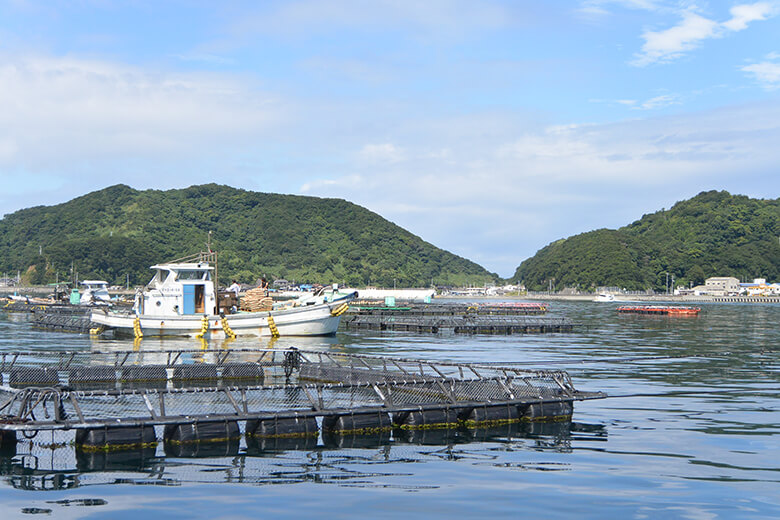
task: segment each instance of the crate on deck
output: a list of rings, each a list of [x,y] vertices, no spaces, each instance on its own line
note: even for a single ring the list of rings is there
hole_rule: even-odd
[[[218,306],[221,313],[227,314],[231,314],[237,311],[238,307],[238,299],[236,295],[233,291],[222,290],[218,292]]]

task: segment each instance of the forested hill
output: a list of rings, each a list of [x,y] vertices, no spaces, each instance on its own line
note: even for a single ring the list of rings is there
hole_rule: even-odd
[[[780,199],[755,199],[726,192],[710,191],[678,203],[670,209],[643,216],[640,220],[617,230],[602,229],[578,235],[549,244],[519,266],[512,280],[523,283],[531,290],[547,289],[553,279],[555,288],[579,286],[582,290],[605,285],[637,290],[651,288],[663,290],[666,283],[666,273],[675,277],[676,285],[700,284],[710,276],[733,276],[743,280],[759,277],[774,281],[780,280]]]
[[[481,284],[498,278],[479,265],[438,248],[366,209],[344,200],[253,192],[212,184],[177,190],[136,190],[124,185],[118,185],[88,194],[59,205],[34,207],[13,213],[0,220],[0,273],[16,274],[19,269],[30,283],[49,283],[70,278],[72,267],[80,279],[95,278],[124,285],[128,273],[132,284],[144,284],[152,276],[148,266],[205,250],[208,234],[212,230],[212,249],[219,252],[220,279],[236,278],[244,282],[253,282],[261,276],[306,282],[364,284],[407,287],[435,284]]]

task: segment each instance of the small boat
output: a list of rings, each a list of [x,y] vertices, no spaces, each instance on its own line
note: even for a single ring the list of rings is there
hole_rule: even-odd
[[[604,292],[606,293],[601,293],[596,296],[593,301],[596,302],[614,302],[615,298],[613,294]]]
[[[239,311],[231,314],[234,303],[225,304],[216,292],[216,253],[208,252],[167,263],[152,266],[155,275],[143,291],[137,291],[132,311],[115,311],[104,308],[92,310],[91,321],[104,330],[113,330],[115,334],[134,337],[149,336],[186,336],[218,339],[239,335],[262,336],[313,336],[334,334],[338,328],[340,317],[348,308],[348,302],[357,297],[357,292],[341,293],[335,288],[322,292],[315,298],[309,297],[304,301],[289,301],[272,309],[254,312]]]
[[[109,305],[111,298],[108,289],[108,282],[101,280],[85,280],[81,282],[82,290],[80,294],[79,303],[81,305]]]

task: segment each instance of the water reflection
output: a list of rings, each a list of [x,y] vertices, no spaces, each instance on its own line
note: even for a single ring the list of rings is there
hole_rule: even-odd
[[[556,423],[520,423],[482,429],[462,429],[397,430],[368,435],[324,435],[320,441],[315,437],[267,439],[248,438],[241,441],[178,444],[166,443],[154,447],[109,451],[85,451],[62,443],[52,444],[21,442],[14,448],[6,448],[0,456],[0,475],[14,488],[33,490],[67,489],[94,484],[159,482],[172,486],[190,482],[275,484],[296,482],[341,483],[351,481],[353,485],[370,485],[377,475],[387,477],[408,475],[405,466],[433,459],[459,460],[465,458],[489,459],[493,464],[504,464],[501,453],[511,451],[547,451],[566,453],[572,451],[572,441],[606,441],[606,429],[600,425],[565,421]],[[393,470],[381,471],[364,469],[366,463],[393,465]]]

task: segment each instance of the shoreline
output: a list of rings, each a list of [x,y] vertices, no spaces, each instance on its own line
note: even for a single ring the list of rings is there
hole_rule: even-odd
[[[687,295],[683,296],[665,295],[614,295],[615,299],[612,303],[646,302],[651,303],[755,303],[780,304],[780,297],[721,296],[695,296]],[[466,300],[470,299],[489,300],[531,300],[586,301],[593,302],[595,294],[566,295],[551,293],[532,293],[534,294],[493,296],[477,295],[441,295],[434,298],[444,300],[449,299]],[[609,302],[594,302],[595,303],[611,303]]]
[[[666,295],[626,295],[616,294],[614,303],[646,302],[651,303],[749,303],[780,304],[780,296],[759,297],[753,296],[698,296],[686,295],[682,296]],[[543,300],[572,301],[593,301],[597,294],[526,293],[495,296],[481,295],[435,295],[432,300],[485,300],[524,300],[539,301]],[[47,297],[53,295],[52,287],[11,287],[0,289],[0,297],[6,297],[15,293],[26,296],[37,297]],[[112,296],[122,295],[126,296],[134,294],[134,289],[110,290]]]

